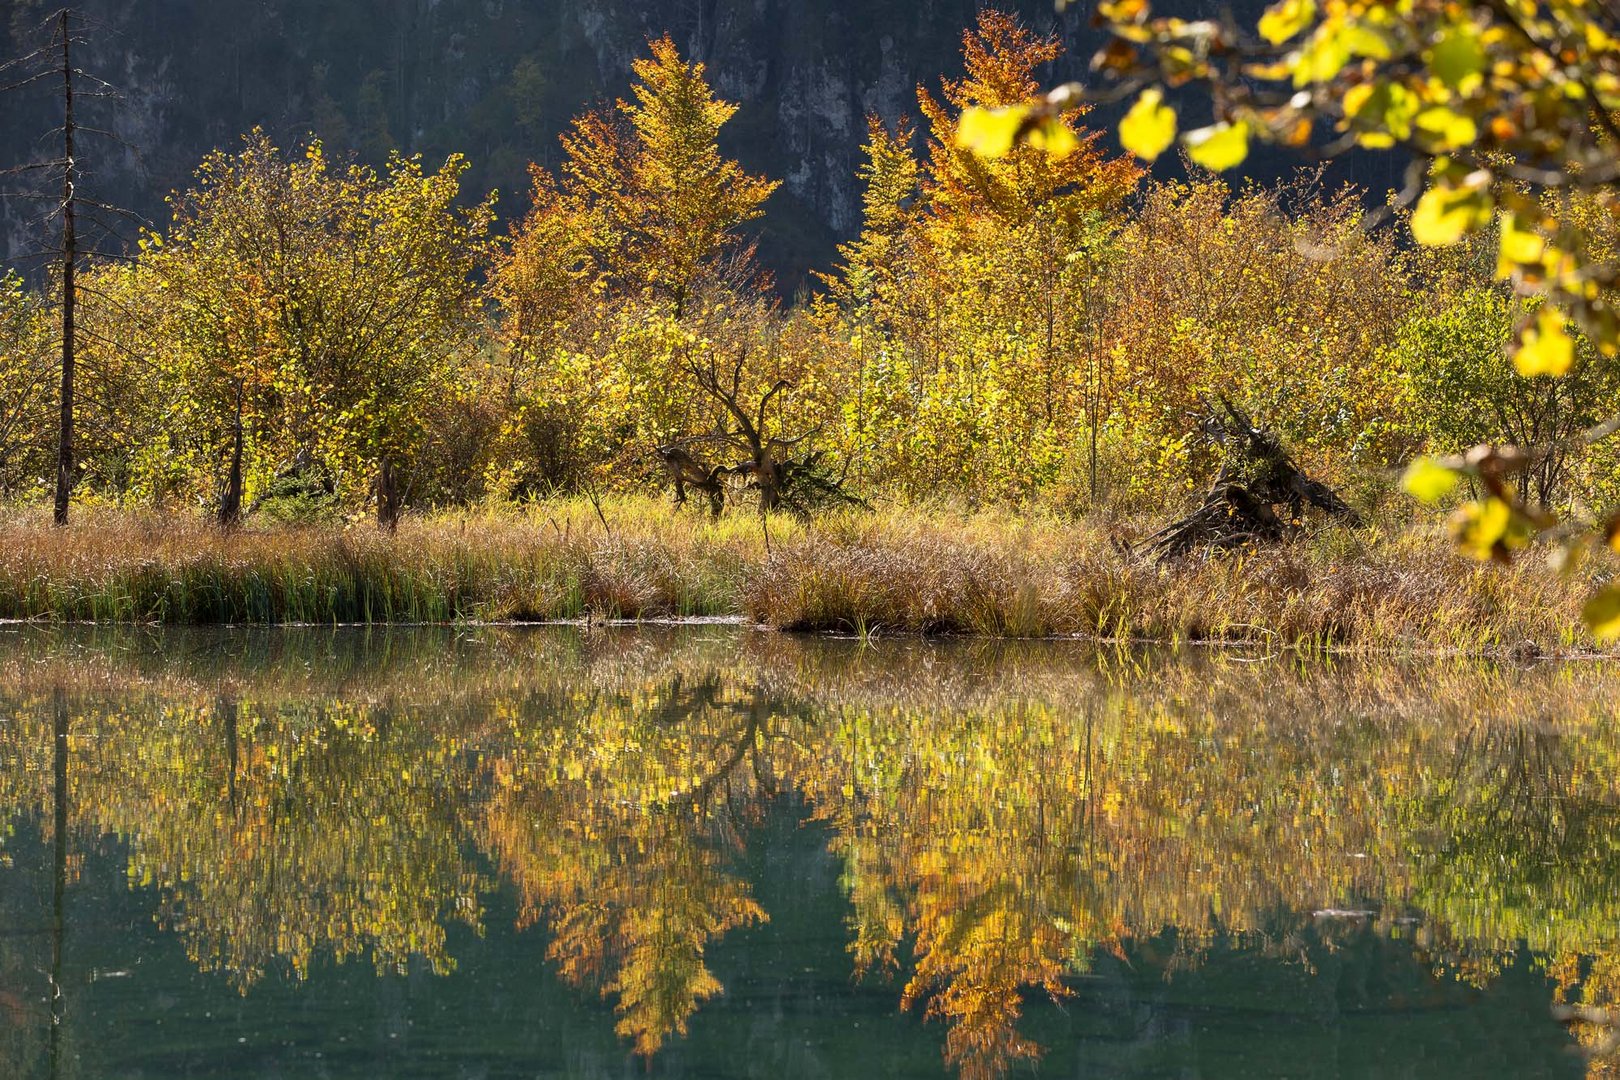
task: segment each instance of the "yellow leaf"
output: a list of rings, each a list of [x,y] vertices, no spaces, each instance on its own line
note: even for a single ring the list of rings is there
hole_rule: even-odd
[[[1249,127],[1244,121],[1233,124],[1223,123],[1195,130],[1186,134],[1185,141],[1189,157],[1196,163],[1213,171],[1221,171],[1239,165],[1248,155]]]
[[[965,109],[959,118],[955,138],[956,145],[987,158],[1001,157],[1010,152],[1029,113],[1028,107],[1021,105],[992,109],[975,106]]]
[[[1028,140],[1031,146],[1044,150],[1051,158],[1063,158],[1074,152],[1079,147],[1079,141],[1069,127],[1054,118],[1047,118],[1028,132]]]
[[[1582,613],[1583,619],[1595,638],[1602,643],[1620,638],[1620,585],[1611,584],[1590,598],[1583,607]]]
[[[1293,67],[1293,84],[1299,88],[1309,84],[1330,82],[1350,60],[1350,50],[1344,36],[1343,19],[1324,21],[1299,51]]]
[[[1563,316],[1552,306],[1543,306],[1534,323],[1526,327],[1521,337],[1520,345],[1514,356],[1515,367],[1522,376],[1529,377],[1541,375],[1561,376],[1569,370],[1574,361],[1574,342],[1565,329]]]
[[[1412,122],[1419,109],[1419,100],[1410,90],[1398,83],[1361,84],[1349,88],[1343,96],[1345,115],[1356,122],[1357,128],[1367,128],[1358,138],[1363,145],[1389,146],[1410,136]]]
[[[1168,148],[1174,139],[1177,125],[1174,111],[1163,104],[1162,92],[1155,87],[1144,91],[1119,123],[1119,135],[1122,146],[1128,151],[1147,161],[1153,161]]]
[[[1279,81],[1289,76],[1291,72],[1289,65],[1283,61],[1274,63],[1254,63],[1245,65],[1242,69],[1243,73],[1246,77],[1268,81]]]
[[[1353,118],[1359,115],[1371,100],[1375,91],[1375,85],[1369,82],[1364,82],[1352,86],[1345,91],[1340,100],[1344,115]]]
[[[1479,227],[1489,220],[1490,208],[1489,197],[1479,189],[1432,186],[1425,191],[1411,217],[1410,226],[1414,237],[1419,243],[1429,246],[1450,246],[1459,242],[1465,234]]]
[[[1258,31],[1264,39],[1274,45],[1281,44],[1298,34],[1310,24],[1317,11],[1314,0],[1281,0],[1267,9],[1258,22]]]
[[[1518,229],[1515,214],[1503,213],[1500,220],[1499,256],[1497,274],[1501,278],[1508,278],[1516,267],[1539,262],[1545,250],[1545,239],[1536,232]]]
[[[1413,121],[1415,126],[1431,136],[1440,149],[1454,149],[1470,145],[1478,138],[1477,125],[1473,119],[1444,106],[1433,106],[1417,114]]]
[[[1340,35],[1341,44],[1350,56],[1363,56],[1375,59],[1389,59],[1392,55],[1389,41],[1378,31],[1359,23],[1348,24]]]
[[[1441,465],[1432,458],[1422,457],[1414,460],[1406,469],[1402,479],[1402,487],[1409,495],[1427,504],[1435,504],[1456,488],[1460,475],[1454,470]]]
[[[1493,496],[1481,501],[1472,501],[1458,508],[1450,523],[1453,536],[1464,552],[1481,561],[1492,559],[1506,560],[1510,549],[1522,547],[1529,541],[1529,531],[1522,520],[1518,519],[1511,505],[1499,498]]]
[[[1141,21],[1148,13],[1148,5],[1145,0],[1105,0],[1097,5],[1097,14],[1115,24],[1128,24]]]

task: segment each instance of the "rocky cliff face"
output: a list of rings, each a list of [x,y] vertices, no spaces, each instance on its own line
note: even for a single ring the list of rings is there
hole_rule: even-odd
[[[866,114],[916,116],[915,87],[959,70],[960,36],[982,6],[974,0],[76,0],[89,22],[92,44],[80,62],[120,90],[117,100],[86,100],[84,122],[114,132],[118,140],[86,138],[81,155],[91,196],[162,222],[165,195],[186,183],[201,156],[260,125],[288,147],[314,133],[333,151],[380,163],[393,148],[437,159],[457,150],[470,157],[472,191],[500,190],[502,216],[515,217],[527,209],[527,162],[557,163],[557,135],[580,110],[628,94],[631,63],[651,37],[670,31],[686,54],[704,61],[721,94],[742,106],[723,136],[728,151],[754,170],[784,181],[760,225],[761,255],[787,293],[812,269],[832,265],[835,245],[858,227],[860,150]],[[49,133],[61,120],[53,82],[0,96],[0,170],[52,153]],[[1071,56],[1050,78],[1082,77],[1097,40],[1082,14],[1055,17],[1051,0],[1001,0],[1034,27],[1065,36]],[[45,38],[38,25],[62,0],[10,0],[0,48],[4,59],[27,53]],[[40,203],[0,201],[0,247],[10,263],[48,242],[35,221]],[[1336,166],[1335,178],[1360,181],[1374,196],[1399,183],[1400,161],[1375,155]],[[1155,7],[1190,16],[1231,9],[1241,21],[1254,18],[1266,0],[1164,0]],[[1276,175],[1297,163],[1289,156],[1260,154],[1248,171]],[[126,238],[132,227],[101,215]]]
[[[790,288],[808,266],[829,264],[833,243],[858,226],[857,168],[866,114],[915,114],[915,86],[956,70],[960,34],[977,14],[973,0],[138,0],[81,0],[95,42],[83,64],[120,88],[116,104],[90,103],[93,124],[112,128],[127,145],[89,140],[84,155],[97,197],[161,219],[163,195],[185,182],[201,155],[258,125],[289,145],[313,132],[333,147],[376,161],[393,148],[438,157],[459,150],[472,158],[474,187],[500,189],[504,215],[520,214],[527,204],[525,162],[556,160],[556,135],[578,110],[627,93],[630,65],[650,37],[669,30],[687,54],[705,61],[722,95],[743,106],[727,130],[728,149],[752,169],[785,180],[762,227],[762,253]],[[0,169],[39,154],[38,137],[57,122],[49,97],[36,94],[0,112]],[[5,52],[17,56],[39,38],[34,28],[58,0],[13,0]],[[1049,0],[1011,3],[1033,25],[1084,36],[1083,19],[1056,20]],[[10,254],[33,247],[24,207],[3,210]]]

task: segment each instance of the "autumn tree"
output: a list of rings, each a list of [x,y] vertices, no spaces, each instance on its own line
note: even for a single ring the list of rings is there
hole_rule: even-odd
[[[611,110],[592,111],[577,118],[561,139],[564,155],[558,198],[551,196],[551,180],[535,167],[536,203],[515,233],[511,276],[526,275],[525,261],[548,257],[535,249],[534,235],[544,235],[560,215],[573,214],[585,244],[581,261],[591,274],[622,295],[655,297],[681,315],[699,279],[720,269],[727,256],[747,256],[738,229],[756,218],[778,182],[751,175],[719,151],[718,133],[738,107],[715,97],[706,80],[704,64],[684,60],[668,35],[649,43],[650,55],[634,61],[633,101],[618,100]],[[508,284],[509,296],[520,288],[515,281]]]
[[[19,274],[9,273],[0,278],[0,495],[12,499],[31,494],[39,494],[48,488],[54,463],[51,456],[54,449],[47,437],[51,428],[52,384],[54,369],[51,353],[51,307],[43,295],[27,288]]]
[[[929,128],[929,200],[934,217],[944,223],[965,228],[986,217],[1018,225],[1045,211],[1070,225],[1088,211],[1114,208],[1132,191],[1141,173],[1127,158],[1107,158],[1097,145],[1103,133],[1082,128],[1085,108],[1069,110],[1027,142],[1008,146],[1003,154],[992,157],[975,152],[969,140],[957,138],[958,120],[983,113],[1024,103],[1041,88],[1036,72],[1063,55],[1064,49],[1057,37],[1037,35],[1007,13],[987,7],[962,38],[964,76],[942,81],[939,99],[925,87],[918,89],[918,103]]]
[[[252,491],[262,491],[274,472],[318,464],[352,497],[370,488],[380,523],[391,527],[403,507],[401,472],[429,434],[422,424],[426,405],[453,384],[455,360],[469,349],[480,322],[480,297],[472,277],[493,211],[489,200],[469,208],[457,207],[465,161],[457,156],[429,174],[418,158],[393,157],[383,175],[361,165],[333,166],[319,142],[290,158],[255,131],[237,154],[212,153],[198,170],[195,186],[174,197],[171,228],[144,238],[140,267],[170,299],[158,335],[161,360],[176,388],[170,435],[213,481],[212,504],[221,523],[234,523]]]
[[[849,438],[867,469],[898,481],[903,491],[955,490],[972,497],[1024,497],[1055,476],[1074,449],[1085,387],[1095,383],[1102,333],[1102,272],[1117,212],[1140,173],[1127,159],[1107,157],[1075,111],[1056,118],[1037,145],[1010,143],[995,160],[972,153],[956,137],[959,118],[1023,100],[1039,86],[1037,72],[1063,52],[1058,39],[1033,33],[1009,15],[988,9],[963,37],[964,75],[917,95],[926,130],[926,158],[915,158],[909,127],[892,134],[874,122],[867,144],[865,219],[860,237],[840,250],[845,262],[828,295],[840,313],[856,373],[846,393],[856,399]],[[874,447],[883,447],[882,460],[864,461]]]
[[[570,486],[594,486],[609,476],[636,471],[635,461],[649,459],[654,446],[693,433],[702,393],[692,382],[681,357],[705,332],[687,323],[704,323],[736,298],[746,304],[761,283],[741,228],[756,218],[778,182],[751,175],[719,150],[718,133],[738,107],[714,97],[701,63],[684,61],[668,35],[649,43],[650,55],[636,59],[631,99],[578,116],[561,140],[565,159],[557,175],[532,165],[532,205],[496,262],[490,290],[500,307],[504,356],[491,376],[504,413],[500,451],[489,461],[490,484],[495,490],[523,494]]]
[[[1545,446],[1549,450],[1513,477],[1518,498],[1549,510],[1563,505],[1581,458],[1569,438],[1601,420],[1620,385],[1616,362],[1593,351],[1583,335],[1576,341],[1583,361],[1564,378],[1522,375],[1501,360],[1527,303],[1485,280],[1434,311],[1419,314],[1401,327],[1398,347],[1403,377],[1431,453],[1458,454],[1477,444],[1505,440],[1519,446]]]

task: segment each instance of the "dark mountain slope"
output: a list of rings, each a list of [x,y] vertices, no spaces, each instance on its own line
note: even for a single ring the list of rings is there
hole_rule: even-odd
[[[866,114],[915,113],[914,86],[957,69],[959,34],[976,16],[973,0],[83,0],[82,8],[98,24],[87,66],[120,86],[124,99],[101,118],[135,149],[91,143],[85,155],[98,197],[160,219],[164,194],[185,182],[201,155],[259,124],[287,145],[315,132],[334,150],[379,161],[392,147],[437,158],[458,150],[472,158],[471,187],[500,189],[504,216],[520,214],[527,203],[525,162],[555,162],[558,131],[583,107],[627,93],[630,63],[650,37],[668,29],[687,53],[704,60],[723,95],[743,105],[727,132],[729,150],[751,168],[785,180],[764,221],[762,253],[790,287],[808,265],[828,265],[833,243],[858,225],[857,167]],[[40,135],[57,121],[49,98],[34,97],[0,110],[0,169],[37,155]],[[1056,29],[1070,40],[1077,58],[1055,78],[1079,75],[1095,41],[1082,16],[1055,17],[1050,0],[1020,0],[1011,4],[1034,26]],[[31,28],[61,0],[11,0],[3,50],[8,57],[27,50]],[[16,203],[3,211],[8,253],[14,258],[31,246],[25,208]]]

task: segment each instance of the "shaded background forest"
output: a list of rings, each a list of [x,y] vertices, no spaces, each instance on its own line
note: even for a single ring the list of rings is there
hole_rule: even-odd
[[[870,111],[889,121],[916,110],[915,87],[960,72],[960,35],[982,5],[970,0],[287,0],[86,0],[77,5],[98,26],[85,66],[117,84],[123,98],[100,116],[129,146],[94,145],[87,160],[96,197],[161,223],[168,192],[185,187],[198,161],[212,148],[235,149],[241,134],[259,125],[283,146],[316,134],[339,157],[351,151],[379,166],[393,148],[439,161],[452,152],[468,155],[467,192],[501,191],[500,216],[514,219],[526,209],[526,163],[558,164],[557,136],[581,109],[624,94],[632,60],[666,29],[686,56],[705,63],[718,95],[744,106],[723,134],[722,147],[752,172],[783,179],[758,225],[761,259],[790,294],[810,270],[832,266],[835,244],[859,230],[861,189],[856,175]],[[1080,9],[1058,18],[1050,0],[1003,3],[1034,29],[1056,31],[1070,47],[1048,74],[1054,79],[1079,76],[1100,38]],[[0,117],[0,161],[7,165],[35,156],[39,136],[59,122],[59,105],[43,94],[31,101],[14,96]],[[54,6],[41,0],[10,0],[1,48],[8,57],[28,52],[38,40],[29,34]],[[1334,175],[1379,193],[1399,183],[1400,162],[1370,155],[1340,163]],[[27,222],[32,206],[0,204],[0,234],[7,263],[41,243]],[[1276,177],[1292,163],[1275,154],[1250,163],[1255,175]],[[1264,6],[1252,0],[1220,6],[1248,19]],[[1173,6],[1208,16],[1217,6],[1205,0]]]

